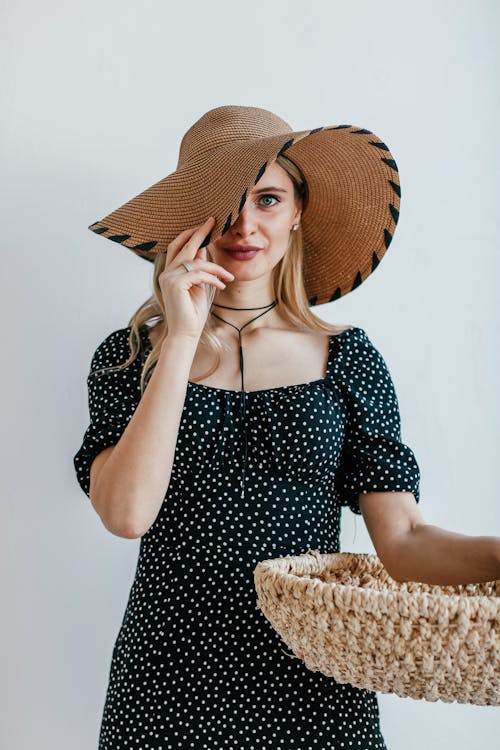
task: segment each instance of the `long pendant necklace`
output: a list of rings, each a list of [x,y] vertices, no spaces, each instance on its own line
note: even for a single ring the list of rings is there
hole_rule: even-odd
[[[242,310],[257,310],[267,308],[265,312],[261,313],[250,320],[240,328],[227,321],[211,310],[211,314],[226,323],[230,325],[238,331],[239,337],[239,356],[241,375],[240,410],[240,416],[242,420],[244,435],[244,457],[241,481],[241,497],[244,498],[245,484],[245,479],[248,451],[248,442],[246,418],[246,394],[244,386],[244,368],[243,351],[241,337],[241,332],[249,323],[268,312],[277,305],[278,301],[276,298],[273,302],[268,305],[260,307],[243,308],[233,307],[215,303],[212,304],[225,309]]]

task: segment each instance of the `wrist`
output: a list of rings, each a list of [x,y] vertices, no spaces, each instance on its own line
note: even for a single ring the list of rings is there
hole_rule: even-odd
[[[162,346],[166,345],[188,346],[192,346],[197,347],[199,342],[200,337],[193,335],[177,333],[168,333],[165,337],[162,343]]]
[[[181,362],[185,357],[191,361],[192,361],[198,347],[199,339],[188,335],[180,334],[167,334],[160,346],[160,358],[166,352],[168,352],[170,356],[178,357]]]

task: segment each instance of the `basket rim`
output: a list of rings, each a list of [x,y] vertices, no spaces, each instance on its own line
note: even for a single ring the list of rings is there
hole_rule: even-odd
[[[254,577],[258,576],[265,571],[269,575],[305,587],[313,581],[314,586],[323,590],[327,588],[354,592],[364,600],[376,598],[381,601],[388,600],[392,603],[410,600],[419,604],[438,602],[448,606],[457,605],[456,616],[464,612],[469,615],[477,613],[480,608],[486,608],[490,611],[486,619],[490,620],[500,618],[500,596],[493,594],[477,594],[470,595],[459,593],[439,593],[420,591],[409,592],[398,587],[394,589],[386,588],[378,589],[333,581],[329,582],[323,581],[312,574],[305,572],[298,574],[293,571],[281,569],[286,565],[290,566],[290,562],[286,562],[289,558],[303,559],[316,556],[308,553],[303,553],[296,555],[292,555],[259,561],[254,570]],[[320,558],[340,555],[358,559],[362,558],[369,561],[380,561],[376,555],[368,553],[339,552],[341,553],[318,553]],[[481,583],[494,584],[495,580]],[[410,582],[418,586],[420,582]],[[422,584],[426,585],[440,585],[438,584]],[[473,583],[464,585],[477,585]],[[351,609],[357,609],[356,605]]]

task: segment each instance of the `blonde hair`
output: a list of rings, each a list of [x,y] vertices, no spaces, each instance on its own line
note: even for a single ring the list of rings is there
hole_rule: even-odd
[[[337,326],[322,320],[311,311],[303,282],[302,266],[303,256],[302,234],[300,226],[298,230],[291,232],[288,250],[273,270],[273,280],[274,297],[278,300],[277,307],[282,318],[294,325],[301,324],[313,332],[323,332],[329,335],[336,335],[353,326]],[[153,294],[137,310],[130,319],[128,324],[131,329],[128,341],[131,354],[124,363],[97,371],[98,372],[125,368],[135,360],[140,350],[140,337],[139,328],[156,317],[153,327],[160,326],[160,334],[157,342],[152,348],[142,367],[140,386],[142,395],[159,356],[162,343],[168,333],[168,322],[166,318],[162,295],[158,279],[165,266],[166,260],[166,252],[155,254],[153,274]],[[284,155],[276,157],[276,162],[285,170],[293,182],[296,201],[301,201],[304,211],[308,200],[307,183],[302,173],[296,165]],[[193,380],[197,382],[216,371],[221,361],[221,354],[225,348],[218,336],[211,329],[212,317],[209,313],[199,340],[209,345],[217,357],[213,368]],[[205,288],[210,308],[217,290],[213,286],[206,284]],[[209,243],[207,247],[207,259],[214,262]]]

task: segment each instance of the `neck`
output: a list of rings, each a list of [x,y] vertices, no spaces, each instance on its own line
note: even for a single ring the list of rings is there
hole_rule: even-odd
[[[272,290],[255,294],[247,293],[217,294],[212,304],[211,315],[213,327],[219,329],[220,327],[227,328],[224,322],[220,321],[217,315],[240,329],[245,324],[245,332],[264,327],[272,327],[281,321],[277,303]]]
[[[279,327],[282,322],[280,316],[276,312],[277,301],[275,300],[269,304],[261,305],[250,305],[248,310],[239,308],[235,310],[231,309],[234,305],[226,305],[222,303],[213,305],[210,314],[211,321],[210,325],[215,333],[224,336],[228,333],[227,329],[231,327],[235,332],[239,330],[238,337],[242,332],[246,335],[250,334],[258,329]]]

